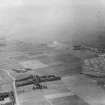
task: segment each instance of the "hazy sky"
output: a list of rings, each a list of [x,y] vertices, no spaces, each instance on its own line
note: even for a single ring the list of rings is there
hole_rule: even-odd
[[[105,4],[104,0],[0,0],[0,36],[5,36],[9,39],[29,39],[29,38],[34,40],[35,39],[42,39],[40,40],[47,39],[67,39],[71,40],[72,36],[77,38],[78,37],[87,35],[91,35],[97,33],[101,33],[101,31],[104,31],[105,25]]]

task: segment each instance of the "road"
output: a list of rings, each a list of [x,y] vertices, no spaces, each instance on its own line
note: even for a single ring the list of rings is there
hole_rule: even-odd
[[[3,70],[13,81],[13,88],[15,95],[16,101],[16,105],[20,105],[17,93],[15,85],[15,78],[12,76],[11,75],[9,72],[10,71],[4,70]]]

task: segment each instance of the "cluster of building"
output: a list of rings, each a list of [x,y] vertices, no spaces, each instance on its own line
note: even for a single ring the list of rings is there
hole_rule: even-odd
[[[83,63],[83,71],[81,71],[85,74],[87,74],[99,76],[104,76],[105,74],[105,57],[103,56],[98,56],[100,57],[88,58],[90,59],[85,59]]]

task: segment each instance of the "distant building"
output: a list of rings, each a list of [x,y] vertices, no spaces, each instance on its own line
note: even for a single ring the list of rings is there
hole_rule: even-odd
[[[83,63],[83,69],[82,73],[90,75],[99,76],[105,76],[105,57],[103,56],[98,56],[100,57],[88,58],[90,59],[85,59]]]

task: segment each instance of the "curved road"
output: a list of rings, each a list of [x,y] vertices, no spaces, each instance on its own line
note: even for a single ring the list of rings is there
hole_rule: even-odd
[[[12,76],[11,75],[7,70],[1,70],[4,72],[13,80],[13,89],[15,94],[16,104],[16,105],[20,105],[18,98],[16,89],[15,84],[15,78]]]

